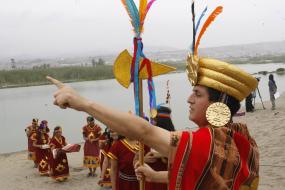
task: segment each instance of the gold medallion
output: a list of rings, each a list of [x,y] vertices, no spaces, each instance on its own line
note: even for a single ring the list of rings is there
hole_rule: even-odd
[[[220,127],[224,126],[229,122],[231,117],[231,113],[229,108],[226,104],[219,102],[217,102],[212,104],[207,108],[206,113],[206,117],[208,122],[214,127]]]

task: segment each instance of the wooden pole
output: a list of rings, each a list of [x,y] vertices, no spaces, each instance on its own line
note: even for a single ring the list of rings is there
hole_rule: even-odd
[[[139,80],[139,113],[140,117],[144,118],[143,111],[143,81],[140,77]],[[140,142],[139,143],[139,164],[142,165],[144,164],[144,144]],[[145,190],[145,179],[143,178],[140,182],[140,190]]]

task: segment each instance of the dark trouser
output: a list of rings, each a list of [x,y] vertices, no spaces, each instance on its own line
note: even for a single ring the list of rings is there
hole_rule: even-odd
[[[250,112],[254,111],[254,106],[252,104],[252,96],[248,96],[246,99],[246,112]]]

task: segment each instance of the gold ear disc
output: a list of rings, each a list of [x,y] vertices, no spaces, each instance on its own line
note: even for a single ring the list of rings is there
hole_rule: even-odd
[[[231,112],[229,108],[226,104],[219,102],[217,102],[212,104],[207,108],[206,113],[206,118],[209,123],[214,127],[221,127],[226,125],[230,120],[231,116]]]

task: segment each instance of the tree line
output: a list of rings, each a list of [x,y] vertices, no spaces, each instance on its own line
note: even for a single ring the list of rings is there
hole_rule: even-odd
[[[106,65],[96,65],[96,67],[92,66],[85,67],[77,66],[55,67],[39,67],[31,69],[22,69],[4,70],[0,70],[0,88],[13,87],[26,86],[39,85],[48,84],[45,77],[48,75],[56,78],[62,81],[67,82],[83,81],[107,79],[114,78],[112,67],[112,65]]]

